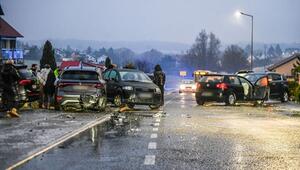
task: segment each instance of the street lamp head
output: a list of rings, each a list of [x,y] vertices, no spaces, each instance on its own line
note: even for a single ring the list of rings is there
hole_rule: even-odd
[[[235,15],[237,18],[241,18],[240,17],[242,14],[238,9],[235,13]]]

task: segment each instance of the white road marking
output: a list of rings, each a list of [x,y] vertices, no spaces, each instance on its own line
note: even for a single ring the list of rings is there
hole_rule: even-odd
[[[154,126],[159,126],[159,123],[154,123]]]
[[[145,156],[144,165],[154,165],[155,163],[155,155],[147,155]]]
[[[150,138],[157,138],[158,135],[156,133],[152,133],[154,134],[151,134]]]
[[[158,128],[153,128],[153,131],[156,132],[158,131]]]
[[[155,142],[150,142],[148,145],[148,149],[156,149],[157,147],[157,143]]]
[[[157,120],[156,118],[156,122],[160,122],[160,121],[159,117]]]

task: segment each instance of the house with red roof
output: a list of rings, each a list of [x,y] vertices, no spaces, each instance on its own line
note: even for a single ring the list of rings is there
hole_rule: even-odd
[[[4,14],[0,4],[0,42],[1,50],[0,57],[0,61],[4,61],[9,59],[13,59],[14,60],[18,63],[23,62],[23,50],[19,49],[16,48],[16,42],[17,38],[22,38],[23,36],[12,26],[5,21],[1,16],[5,15]]]

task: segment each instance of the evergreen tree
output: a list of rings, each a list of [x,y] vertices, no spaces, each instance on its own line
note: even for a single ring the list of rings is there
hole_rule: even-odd
[[[269,48],[267,53],[269,57],[272,57],[270,58],[277,56],[275,54],[275,50],[273,46],[271,45]]]
[[[111,60],[108,56],[105,60],[105,67],[108,68],[111,64],[112,66]]]
[[[40,60],[40,65],[43,69],[45,65],[45,64],[49,64],[52,70],[54,70],[58,67],[57,66],[54,55],[55,52],[50,41],[47,40],[44,45],[42,57]]]
[[[283,56],[282,55],[282,51],[279,44],[277,44],[275,48],[275,53],[277,57]]]

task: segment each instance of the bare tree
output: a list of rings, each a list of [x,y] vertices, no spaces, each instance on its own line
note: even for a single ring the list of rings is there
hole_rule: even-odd
[[[243,49],[236,45],[232,45],[226,48],[221,62],[223,70],[229,72],[229,73],[233,73],[243,69],[245,69],[249,68],[249,62],[246,57]]]

